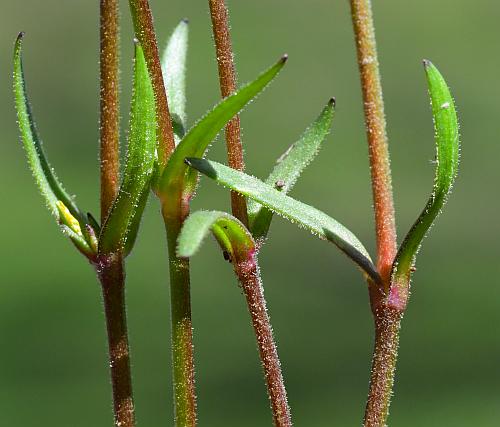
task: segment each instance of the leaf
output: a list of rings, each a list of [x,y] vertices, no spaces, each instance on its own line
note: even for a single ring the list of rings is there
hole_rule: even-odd
[[[154,167],[156,143],[156,132],[155,101],[153,89],[142,48],[136,41],[135,50],[134,89],[132,99],[128,150],[124,174],[118,195],[103,226],[99,240],[99,253],[106,254],[122,251],[125,256],[129,254],[135,241],[139,225],[149,192],[149,185]]]
[[[240,110],[271,82],[285,64],[287,57],[283,56],[277,63],[262,74],[255,80],[239,89],[236,93],[224,99],[211,111],[198,122],[186,135],[179,144],[171,156],[159,181],[159,193],[164,202],[167,197],[176,200],[181,198],[183,192],[189,196],[193,194],[196,186],[197,178],[197,172],[188,168],[184,161],[185,157],[202,157],[208,146],[230,119],[236,115]]]
[[[269,185],[286,194],[291,190],[302,172],[318,154],[321,145],[330,131],[331,125],[333,118],[336,99],[332,98],[312,125],[306,130],[298,141],[290,146],[284,154],[279,158],[275,167],[265,182]],[[273,215],[271,211],[253,200],[248,200],[248,209],[250,228],[255,239],[265,238],[269,229]]]
[[[333,243],[350,258],[369,276],[380,285],[380,278],[366,250],[359,240],[349,230],[332,218],[317,209],[296,200],[282,193],[254,177],[245,174],[215,162],[196,158],[190,158],[185,161],[191,166],[214,180],[218,183],[254,200],[301,227],[305,228],[323,240],[327,240]]]
[[[63,232],[68,235],[76,246],[87,256],[92,256],[93,252],[82,234],[82,229],[86,224],[86,219],[73,200],[64,189],[47,160],[43,149],[41,140],[38,134],[27,95],[22,62],[22,40],[25,33],[20,33],[16,39],[13,60],[14,66],[13,85],[18,123],[22,142],[27,155],[29,165],[36,183],[44,199],[49,210],[56,220],[63,228]],[[73,233],[67,233],[65,227],[69,227]]]
[[[444,205],[450,192],[457,173],[459,160],[459,141],[458,120],[452,96],[444,79],[435,66],[429,61],[424,61],[424,65],[431,101],[435,132],[436,156],[436,167],[433,191],[424,209],[406,236],[399,249],[393,266],[391,284],[406,288],[409,282],[412,268],[414,264],[416,255],[423,239]]]
[[[188,19],[183,19],[174,30],[168,42],[162,58],[162,71],[168,99],[168,103],[173,122],[176,144],[178,144],[184,135],[187,127],[185,83],[186,65],[186,60],[188,45]]]
[[[186,258],[193,256],[199,249],[205,237],[211,232],[213,233],[223,250],[227,253],[231,260],[245,259],[248,257],[248,253],[255,250],[255,243],[250,233],[242,223],[233,216],[224,212],[216,211],[197,211],[189,216],[184,223],[178,239],[177,254],[179,257]]]

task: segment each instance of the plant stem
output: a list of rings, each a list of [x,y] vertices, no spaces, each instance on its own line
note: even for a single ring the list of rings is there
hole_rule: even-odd
[[[119,57],[118,51],[119,39],[118,6],[117,0],[100,0],[100,7],[100,165],[101,187],[101,223],[105,220],[118,193],[119,183],[119,98],[119,79],[118,75]]]
[[[365,121],[368,141],[375,215],[377,246],[377,267],[384,283],[388,289],[391,269],[397,250],[397,245],[390,164],[382,90],[378,62],[374,27],[370,0],[351,0],[352,19],[356,41],[358,60],[364,104]]]
[[[104,222],[118,193],[120,160],[119,159],[119,79],[118,75],[119,57],[118,51],[119,39],[118,8],[118,0],[100,0],[100,164],[101,186],[101,221]],[[109,355],[114,407],[114,419],[116,427],[133,427],[135,423],[127,327],[126,322],[124,283],[125,276],[123,259],[120,253],[99,258],[96,264],[97,273],[102,286],[102,290],[107,329]]]
[[[351,0],[352,19],[356,42],[364,105],[365,119],[369,149],[377,242],[377,267],[385,288],[381,289],[369,281],[370,300],[375,324],[375,343],[369,392],[364,421],[364,427],[385,427],[388,414],[395,372],[402,311],[394,308],[388,296],[391,284],[390,279],[391,270],[397,251],[397,244],[390,165],[383,98],[377,53],[374,25],[370,0]]]
[[[152,81],[156,104],[158,125],[158,160],[161,173],[166,164],[168,159],[175,148],[174,135],[165,86],[163,78],[152,14],[150,8],[148,0],[129,0],[129,3],[134,26],[135,34],[144,49],[144,53]]]
[[[229,28],[229,24],[228,11],[223,0],[209,0],[210,11],[211,15],[213,32],[216,48],[216,53],[218,66],[221,94],[223,98],[227,97],[234,93],[237,89],[237,85],[235,68]],[[245,168],[241,138],[240,117],[236,116],[226,125],[225,132],[229,167],[243,172]],[[244,196],[232,191],[231,198],[232,213],[237,218],[246,226],[248,226],[247,204]]]
[[[284,384],[280,363],[266,306],[263,289],[261,281],[256,252],[252,251],[246,259],[236,260],[234,265],[235,271],[241,284],[245,295],[258,345],[260,356],[264,370],[267,388],[273,414],[275,427],[288,427],[292,426],[290,410],[288,404],[286,390]]]
[[[124,282],[125,276],[122,256],[114,254],[101,259],[97,269],[99,278],[101,282],[107,329],[109,352],[109,359],[113,393],[114,412],[115,427],[133,427],[135,423],[134,408],[130,367],[130,360],[126,320]]]
[[[388,308],[382,308],[375,313],[375,346],[373,358],[369,394],[365,411],[364,427],[385,427],[388,415],[395,373],[400,327],[402,315],[399,311]]]
[[[196,423],[196,402],[194,368],[192,322],[191,315],[190,282],[189,259],[176,257],[177,240],[183,221],[178,221],[177,218],[172,219],[164,215],[167,236],[169,257],[170,285],[171,311],[173,380],[175,425],[181,427],[194,427]]]

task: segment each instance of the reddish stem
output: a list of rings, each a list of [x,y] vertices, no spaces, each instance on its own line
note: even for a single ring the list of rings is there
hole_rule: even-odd
[[[117,0],[101,0],[100,5],[100,165],[101,187],[101,223],[105,220],[118,193],[119,183],[119,102],[119,79],[118,75],[119,57],[118,51],[119,39],[118,6]]]
[[[134,408],[130,367],[130,360],[125,307],[124,279],[125,277],[122,257],[117,254],[100,258],[97,268],[98,275],[101,282],[107,329],[109,352],[109,359],[113,393],[114,411],[115,427],[133,427],[135,423]]]
[[[235,271],[242,286],[245,295],[258,345],[260,356],[264,370],[267,388],[273,414],[274,423],[276,427],[292,427],[290,410],[288,404],[286,390],[284,384],[280,363],[264,296],[257,259],[255,251],[252,251],[247,257],[240,260],[235,260]]]
[[[237,89],[237,81],[230,35],[228,11],[223,0],[209,0],[213,32],[216,48],[216,53],[218,66],[221,94],[223,98],[227,97],[234,93]],[[229,167],[243,172],[245,168],[241,138],[240,117],[236,116],[226,125],[225,132]],[[232,213],[236,217],[246,226],[248,226],[247,204],[244,196],[232,191],[231,198]]]
[[[165,166],[169,157],[175,148],[174,134],[162,72],[152,14],[150,8],[148,0],[129,0],[129,3],[134,24],[135,34],[142,46],[152,81],[156,102],[157,117],[158,123],[158,160],[161,172]]]
[[[399,335],[402,313],[396,310],[386,307],[382,307],[374,313],[375,325],[375,345],[372,366],[369,394],[365,411],[364,427],[385,427],[388,415],[395,373],[399,339]]]
[[[380,78],[374,27],[370,0],[351,0],[352,19],[356,41],[358,61],[364,104],[365,120],[368,141],[374,205],[377,243],[377,267],[387,290],[389,286],[390,273],[397,250],[397,245],[390,164],[382,90]]]

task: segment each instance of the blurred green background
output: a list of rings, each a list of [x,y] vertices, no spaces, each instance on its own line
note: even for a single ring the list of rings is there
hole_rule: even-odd
[[[446,77],[456,98],[462,125],[462,163],[454,193],[419,255],[410,304],[403,323],[400,356],[390,421],[392,426],[498,426],[500,416],[499,329],[500,320],[499,215],[500,100],[499,3],[491,0],[433,0],[407,1],[375,1],[374,7],[388,121],[398,230],[401,239],[422,208],[433,184],[433,130],[421,59],[430,58]],[[112,422],[105,336],[100,291],[91,268],[58,231],[35,188],[18,141],[11,87],[11,51],[17,31],[25,30],[25,71],[34,111],[51,163],[83,209],[98,211],[98,1],[3,0],[0,21],[1,212],[0,361],[0,424],[12,426],[109,426]],[[240,82],[249,81],[286,51],[291,59],[279,79],[242,114],[248,172],[264,178],[277,158],[319,112],[330,96],[336,95],[338,106],[332,133],[319,156],[299,182],[292,195],[327,212],[351,228],[374,253],[372,202],[360,93],[347,0],[260,0],[240,2],[228,0]],[[372,349],[372,321],[364,282],[356,268],[333,247],[277,218],[261,257],[264,284],[296,426],[360,426],[365,401]],[[200,426],[263,426],[272,424],[255,343],[244,300],[229,267],[212,240],[192,262],[194,328]],[[128,308],[138,426],[172,425],[169,311],[165,239],[157,201],[151,198],[136,249],[128,260]],[[188,110],[192,122],[220,98],[207,1],[151,1],[161,46],[180,18],[189,17],[191,30],[188,78]],[[127,4],[122,1],[122,118],[126,128],[130,88],[132,36]],[[204,179],[193,207],[228,209],[228,194]],[[221,139],[213,145],[210,158],[226,160]]]

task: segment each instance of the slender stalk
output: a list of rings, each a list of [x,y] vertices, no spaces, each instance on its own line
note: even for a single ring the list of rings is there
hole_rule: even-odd
[[[148,0],[129,0],[129,3],[134,26],[135,34],[144,49],[144,53],[151,77],[156,100],[158,127],[158,160],[161,172],[165,166],[169,157],[175,148],[174,135],[172,124],[162,72],[152,14],[150,8]]]
[[[118,74],[119,58],[118,48],[119,40],[118,5],[118,0],[100,0],[100,7],[100,165],[101,187],[101,221],[103,223],[118,193],[119,183],[119,80]]]
[[[192,322],[191,315],[190,282],[189,259],[176,257],[177,240],[182,224],[177,218],[170,218],[164,215],[167,236],[169,257],[170,285],[171,309],[172,339],[173,383],[174,399],[175,425],[181,427],[194,427],[196,423],[196,403],[193,346]]]
[[[119,183],[119,92],[119,76],[118,72],[119,60],[118,47],[119,43],[118,0],[100,0],[100,164],[101,186],[101,221],[105,220],[118,193]],[[102,257],[96,263],[97,274],[101,282],[107,329],[110,367],[114,407],[114,421],[116,427],[133,427],[135,423],[127,327],[126,322],[124,283],[125,276],[123,258],[119,253],[111,256]]]
[[[365,411],[364,427],[382,427],[386,426],[386,420],[388,416],[396,365],[400,326],[402,316],[400,312],[388,308],[378,310],[375,314],[375,346],[373,358],[369,394]]]
[[[387,297],[390,287],[390,274],[397,251],[397,244],[390,165],[383,98],[380,76],[372,11],[371,0],[351,0],[352,21],[355,35],[364,104],[365,120],[369,150],[375,217],[377,244],[377,267],[384,284],[384,289],[378,289],[374,283],[369,283],[370,299],[375,325],[375,343],[369,392],[365,413],[364,427],[384,427],[388,415],[396,365],[402,311],[393,307],[392,299]]]
[[[232,48],[230,34],[228,12],[224,0],[209,0],[213,32],[216,48],[216,53],[218,66],[221,94],[223,98],[227,97],[234,93],[237,89],[237,82]],[[236,115],[226,126],[225,131],[229,167],[243,172],[245,168],[241,138],[240,117]],[[248,226],[247,204],[244,196],[232,191],[231,198],[232,213],[237,218],[246,226]]]
[[[130,360],[128,338],[126,320],[124,282],[125,277],[123,261],[121,255],[112,255],[100,260],[97,270],[101,282],[107,329],[109,352],[109,359],[113,393],[114,411],[115,427],[133,427],[135,423],[134,408],[130,368]]]
[[[371,5],[371,0],[351,0],[352,21],[354,28],[364,104],[365,121],[368,141],[375,215],[378,260],[377,264],[378,270],[387,288],[389,283],[391,267],[397,252],[397,245],[390,164],[383,99]]]
[[[273,414],[274,423],[276,427],[288,427],[292,426],[290,410],[288,404],[286,390],[284,384],[280,363],[265,300],[256,253],[253,250],[246,259],[239,260],[235,260],[234,268],[240,282],[245,295],[258,345],[260,356],[264,370],[267,388]]]

